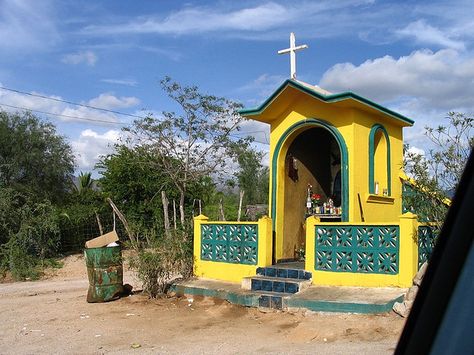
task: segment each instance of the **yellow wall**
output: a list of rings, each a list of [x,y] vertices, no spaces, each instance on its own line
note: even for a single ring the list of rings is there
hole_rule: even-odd
[[[388,190],[387,161],[387,151],[388,147],[386,139],[384,134],[380,130],[375,134],[374,145],[374,180],[378,186],[378,193],[384,195],[383,192],[384,190]]]
[[[402,128],[388,121],[382,116],[373,115],[360,111],[354,111],[354,132],[356,144],[352,150],[353,161],[352,178],[350,182],[350,203],[353,208],[350,221],[358,222],[362,221],[359,205],[359,195],[361,200],[363,214],[366,222],[389,222],[397,219],[402,210],[402,202],[401,198],[402,190],[402,185],[399,178],[399,174],[402,168],[403,158],[403,147]],[[377,123],[382,124],[388,134],[390,142],[391,178],[391,192],[390,196],[386,198],[382,196],[383,188],[387,185],[385,179],[383,182],[380,176],[386,176],[386,165],[375,163],[375,180],[379,180],[379,192],[378,196],[369,195],[369,138],[371,127]],[[386,143],[382,141],[383,146],[382,149],[386,147]]]
[[[285,108],[273,108],[274,112],[283,112],[271,122],[270,149],[270,162],[272,162],[277,144],[290,127],[307,119],[316,119],[328,122],[337,129],[344,139],[348,153],[348,187],[349,199],[348,222],[362,222],[362,214],[366,222],[386,222],[396,220],[401,212],[401,197],[402,185],[398,177],[402,164],[402,151],[403,147],[402,128],[390,121],[384,115],[375,115],[359,110],[340,107],[325,103],[301,93]],[[369,136],[371,128],[376,123],[383,125],[389,136],[391,157],[391,194],[387,197],[382,196],[383,189],[388,183],[381,183],[378,196],[369,195]],[[297,225],[301,223],[299,217],[292,217],[286,218],[285,209],[285,186],[288,182],[285,172],[285,159],[290,145],[301,132],[312,127],[302,127],[288,136],[281,147],[277,159],[277,182],[275,227],[276,239],[276,259],[282,259],[288,256],[288,250],[284,247],[285,225]],[[375,176],[379,178],[387,174],[387,167],[380,163],[375,165]],[[272,179],[274,167],[270,163],[270,210],[272,207]],[[305,199],[301,199],[300,204],[305,205]],[[362,207],[362,213],[359,204],[359,196]]]
[[[400,227],[399,256],[399,273],[394,275],[325,271],[315,270],[315,226],[329,226],[354,225],[354,223],[321,223],[318,218],[313,217],[309,217],[306,222],[306,253],[305,270],[312,272],[312,282],[316,285],[349,286],[372,287],[410,287],[417,271],[418,255],[418,247],[416,235],[418,223],[416,215],[410,213],[406,213],[398,217],[396,221],[389,223],[357,223],[357,225],[368,226],[389,225],[397,225]]]
[[[200,277],[240,283],[244,277],[256,275],[256,267],[272,265],[272,246],[271,219],[267,217],[262,217],[256,222],[225,222],[209,221],[206,216],[200,215],[194,218],[194,244],[193,248],[194,260],[194,275]],[[258,222],[258,261],[257,265],[249,265],[201,260],[201,224],[222,224],[226,225],[233,224],[239,225],[246,224],[254,224]]]
[[[284,215],[283,227],[284,229],[283,234],[286,238],[280,238],[278,241],[283,244],[278,247],[283,250],[281,259],[290,259],[295,257],[294,253],[295,249],[305,243],[305,219],[306,207],[305,203],[307,195],[307,182],[314,186],[317,184],[315,179],[306,167],[299,162],[298,165],[298,171],[299,179],[296,183],[289,178],[287,173],[288,169],[286,167],[284,176],[285,182],[285,191],[284,196],[285,200],[286,212]]]
[[[294,247],[305,237],[306,245],[306,270],[313,272],[313,283],[325,285],[380,286],[392,286],[409,287],[417,269],[418,248],[416,242],[417,216],[410,214],[400,215],[402,208],[402,185],[399,176],[403,161],[403,137],[402,126],[407,124],[393,119],[386,115],[353,103],[337,102],[326,103],[310,96],[303,92],[293,88],[287,88],[280,98],[275,98],[257,119],[270,123],[270,215],[274,216],[275,260],[293,258]],[[313,216],[304,221],[304,216],[306,191],[294,184],[288,177],[286,169],[286,156],[293,141],[304,131],[318,126],[300,124],[312,119],[327,123],[341,135],[347,149],[348,173],[348,200],[347,221],[341,224],[374,225],[395,224],[400,226],[399,274],[393,275],[351,273],[318,271],[314,270],[315,244],[314,227],[319,221]],[[258,265],[244,265],[200,260],[201,234],[201,223],[219,223],[228,224],[237,222],[209,222],[205,216],[197,216],[194,221],[194,241],[195,275],[201,277],[240,282],[243,277],[255,275],[257,266],[269,266],[272,262],[272,222],[270,218],[259,219]],[[379,183],[379,195],[369,194],[369,136],[372,128],[376,123],[383,126],[389,137],[387,142],[383,136],[380,142],[374,166],[374,177]],[[390,147],[390,172],[391,192],[389,196],[382,196],[383,189],[387,187],[387,168],[384,163],[388,147]],[[315,182],[308,170],[301,166],[299,172],[302,179]],[[290,128],[297,124],[298,128],[291,131]],[[276,190],[276,195],[272,196],[273,186]],[[280,147],[277,155],[276,147]]]

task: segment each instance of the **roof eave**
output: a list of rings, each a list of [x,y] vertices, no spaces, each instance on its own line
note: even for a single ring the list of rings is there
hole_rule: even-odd
[[[280,93],[288,86],[290,86],[324,102],[331,103],[346,100],[353,100],[368,106],[392,118],[402,122],[406,126],[413,126],[414,121],[400,114],[374,102],[350,91],[336,94],[326,95],[320,93],[312,90],[296,81],[288,78],[286,81],[282,83],[276,91],[259,106],[254,108],[244,109],[239,111],[240,114],[247,117],[252,116],[260,116],[263,112]],[[253,118],[264,122],[266,121],[255,118]]]

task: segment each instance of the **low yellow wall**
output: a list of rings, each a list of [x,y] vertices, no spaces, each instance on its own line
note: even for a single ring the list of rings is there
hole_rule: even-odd
[[[339,223],[321,223],[317,217],[309,217],[306,222],[306,254],[305,269],[312,272],[312,280],[313,284],[318,285],[348,286],[374,287],[386,287],[390,286],[401,287],[410,287],[417,270],[418,248],[416,236],[417,230],[417,216],[411,213],[406,213],[399,217],[399,221],[392,223],[351,223],[347,222]],[[399,226],[399,233],[398,274],[354,273],[356,272],[339,272],[315,270],[315,225],[322,226],[346,226],[350,225],[363,226],[374,226],[395,225]]]
[[[233,282],[240,283],[244,277],[255,275],[257,267],[268,266],[272,264],[272,230],[271,219],[267,217],[263,217],[256,222],[232,222],[208,221],[207,217],[202,214],[194,218],[194,275],[200,277]],[[249,224],[258,224],[258,250],[257,265],[252,265],[210,261],[201,259],[201,226],[204,224],[240,225]]]

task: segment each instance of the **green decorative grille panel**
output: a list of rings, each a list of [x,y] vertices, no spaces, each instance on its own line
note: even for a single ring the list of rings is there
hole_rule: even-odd
[[[398,274],[399,234],[399,226],[327,226],[329,227],[315,226],[315,269],[325,271],[363,273],[392,274]]]
[[[256,265],[258,261],[258,224],[244,224],[240,225],[236,224],[203,224],[201,227],[201,259],[210,261],[241,264]]]
[[[434,246],[436,242],[437,235],[430,226],[419,226],[418,229],[418,269],[426,261],[430,259]]]

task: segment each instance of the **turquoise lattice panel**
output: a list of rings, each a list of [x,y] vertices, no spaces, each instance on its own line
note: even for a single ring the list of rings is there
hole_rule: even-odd
[[[433,229],[429,226],[419,226],[418,229],[418,269],[426,261],[428,261],[431,256],[434,246],[436,242],[437,235],[433,231]]]
[[[394,274],[398,274],[399,256],[399,226],[351,226],[315,226],[315,269],[324,271],[343,272],[361,273]]]
[[[258,261],[258,224],[253,225],[245,224],[240,225],[236,224],[203,224],[201,227],[201,260],[229,263],[256,265]]]

